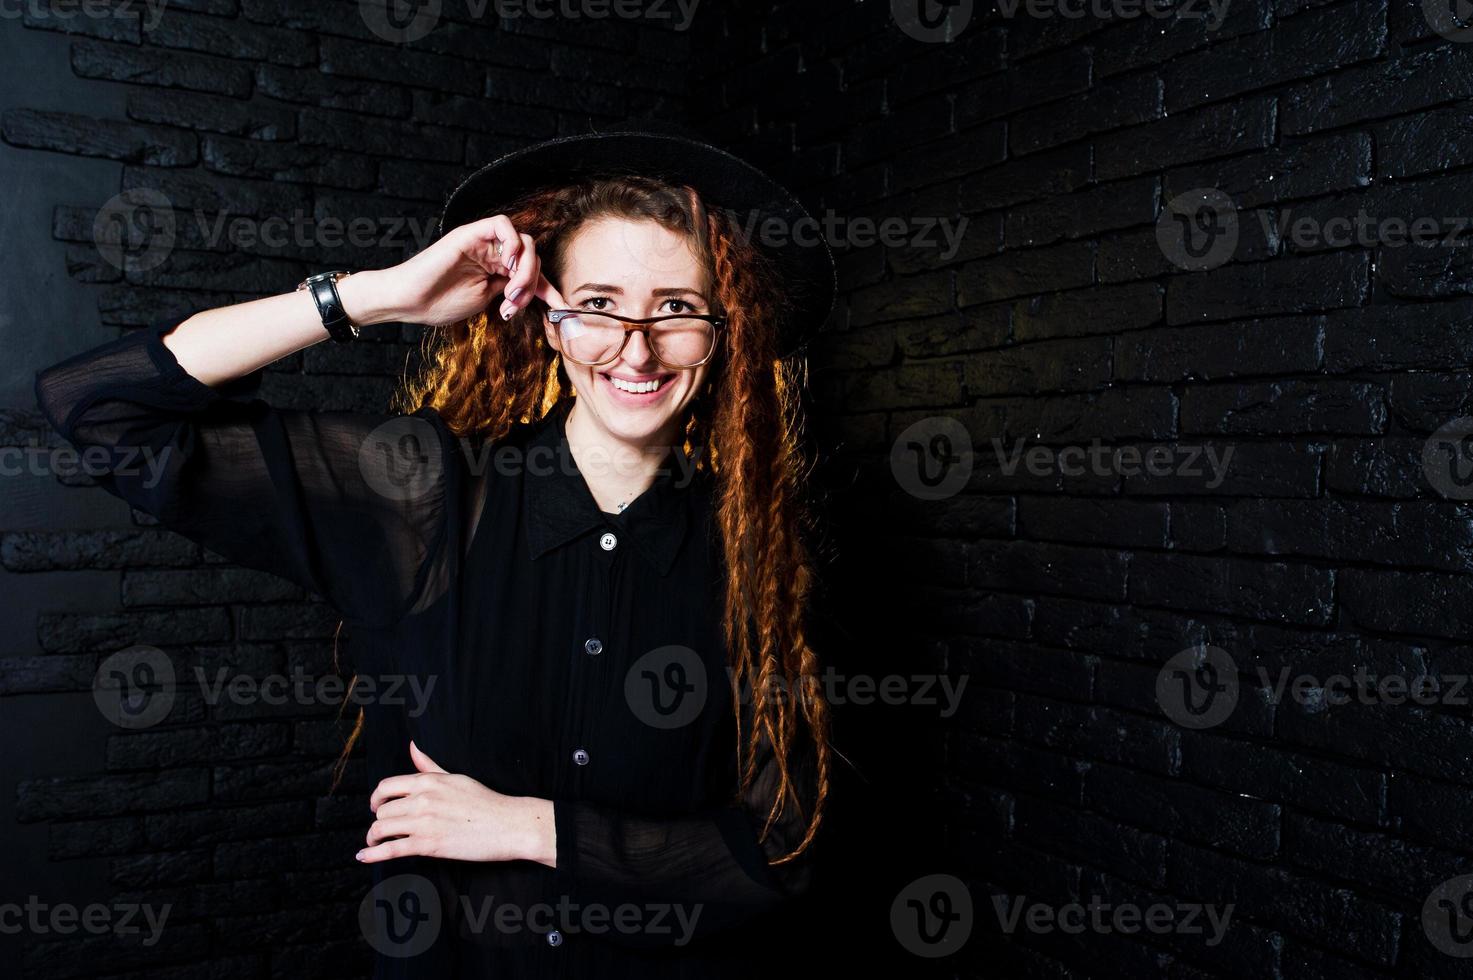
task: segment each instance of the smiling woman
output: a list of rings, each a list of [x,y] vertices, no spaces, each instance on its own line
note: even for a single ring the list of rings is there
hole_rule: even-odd
[[[394,269],[313,277],[298,291],[156,324],[39,373],[36,393],[49,418],[74,444],[166,454],[163,474],[147,481],[120,467],[99,483],[228,559],[285,576],[329,600],[345,618],[345,651],[360,678],[405,677],[428,695],[413,713],[400,701],[366,699],[353,735],[367,734],[373,820],[357,859],[373,867],[374,888],[361,905],[364,936],[379,953],[376,976],[770,976],[791,900],[809,891],[829,787],[828,709],[804,622],[813,574],[803,539],[797,389],[788,354],[826,315],[834,293],[831,256],[762,249],[740,238],[732,212],[789,220],[803,211],[776,183],[711,146],[654,133],[616,133],[554,141],[498,161],[470,178],[450,199],[438,242]],[[349,343],[362,327],[399,320],[430,324],[424,369],[401,390],[397,413],[284,411],[254,397],[262,366],[328,335]]]

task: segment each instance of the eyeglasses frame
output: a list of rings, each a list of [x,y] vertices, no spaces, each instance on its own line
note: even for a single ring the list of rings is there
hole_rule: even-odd
[[[717,349],[715,333],[726,326],[727,318],[710,314],[671,314],[642,318],[633,318],[599,310],[554,309],[546,311],[545,317],[555,326],[559,326],[562,320],[571,315],[594,315],[611,318],[624,324],[624,336],[619,346],[609,359],[598,362],[582,361],[572,357],[562,350],[559,354],[573,363],[583,366],[596,367],[615,362],[622,354],[632,332],[643,332],[651,353],[662,366],[671,370],[687,370],[699,367],[710,361]],[[690,365],[671,365],[662,359],[651,342],[647,331],[650,324],[677,319],[683,320],[698,319],[711,323],[713,327],[711,350],[702,360]]]

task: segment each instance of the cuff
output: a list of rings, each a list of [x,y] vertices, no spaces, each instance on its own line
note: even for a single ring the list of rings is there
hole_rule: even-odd
[[[554,872],[559,894],[571,898],[577,894],[575,887],[578,868],[577,854],[578,844],[576,812],[578,805],[574,800],[554,799],[555,856],[556,864]]]
[[[249,401],[256,397],[264,374],[264,368],[215,386],[208,385],[187,372],[179,362],[171,349],[164,344],[163,337],[188,318],[189,314],[156,319],[137,332],[162,381],[172,389],[201,406],[220,400]]]

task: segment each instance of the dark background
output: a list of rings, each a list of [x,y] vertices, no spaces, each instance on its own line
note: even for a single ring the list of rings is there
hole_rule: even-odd
[[[944,719],[933,704],[838,706],[837,745],[848,758],[830,814],[829,886],[803,906],[810,942],[773,955],[894,975],[1346,978],[1467,975],[1468,964],[1429,943],[1422,907],[1436,885],[1473,870],[1473,736],[1467,707],[1276,702],[1256,671],[1466,674],[1473,531],[1467,503],[1442,495],[1421,464],[1429,433],[1469,413],[1473,275],[1462,247],[1316,246],[1264,231],[1257,217],[1428,216],[1447,223],[1473,211],[1473,51],[1436,33],[1418,3],[1234,0],[1216,30],[1197,19],[1036,16],[954,8],[952,41],[921,41],[880,2],[701,3],[693,17],[497,19],[448,0],[436,31],[406,46],[374,35],[354,2],[179,0],[148,28],[151,13],[57,18],[46,3],[9,7],[1,22],[0,237],[5,249],[0,446],[57,446],[33,405],[34,370],[153,319],[285,291],[312,270],[392,265],[399,250],[213,243],[185,233],[160,267],[121,273],[92,238],[96,210],[125,188],[156,188],[184,212],[432,220],[446,193],[476,165],[537,139],[640,118],[681,120],[792,185],[815,214],[969,222],[958,252],[916,242],[840,249],[841,305],[810,357],[815,483],[825,513],[823,651],[846,674],[966,677],[962,710]],[[325,605],[267,576],[230,567],[75,477],[7,472],[0,498],[0,589],[7,613],[0,654],[0,901],[174,903],[162,943],[145,951],[103,937],[0,935],[4,963],[26,977],[354,976],[368,963],[353,915],[368,878],[350,859],[368,819],[361,778],[329,797],[329,768],[346,732],[328,709],[179,705],[166,724],[137,733],[111,727],[90,696],[98,661],[133,642],[161,646],[179,662],[258,673],[328,669],[335,618]],[[381,410],[417,335],[408,327],[347,348],[319,344],[270,369],[262,395],[282,406]],[[991,900],[1232,903],[1233,923],[1220,945],[1190,935],[1003,931]],[[1210,446],[1234,452],[1225,480],[1005,474],[992,439],[1050,446]],[[1231,655],[1243,687],[1231,719],[1200,731],[1174,724],[1155,693],[1162,665],[1180,651],[1209,642]],[[901,949],[890,904],[912,880],[954,874],[972,895],[971,933],[952,956],[926,961]],[[1231,262],[1189,272],[1158,241],[1158,218],[1179,193],[1215,187],[1243,212]],[[977,454],[965,489],[940,501],[908,494],[889,461],[902,431],[948,417],[962,423]]]

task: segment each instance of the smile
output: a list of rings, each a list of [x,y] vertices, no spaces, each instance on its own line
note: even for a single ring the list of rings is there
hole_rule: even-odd
[[[618,391],[635,395],[652,395],[659,392],[665,388],[674,376],[670,375],[640,379],[630,379],[617,377],[607,374],[599,375],[608,380],[612,387]]]

